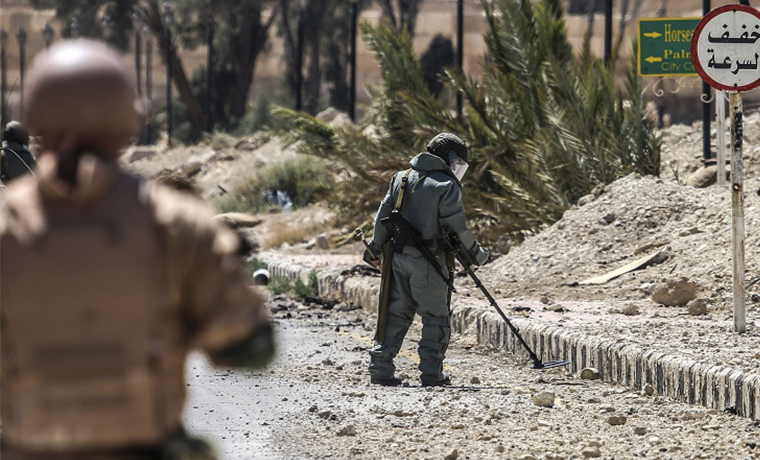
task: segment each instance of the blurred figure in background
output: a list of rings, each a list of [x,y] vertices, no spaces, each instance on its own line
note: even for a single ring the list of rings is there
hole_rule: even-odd
[[[210,446],[187,435],[181,426],[186,387],[183,368],[187,354],[194,349],[205,351],[218,366],[263,367],[274,354],[273,332],[264,299],[243,272],[237,252],[240,239],[232,230],[214,220],[211,209],[191,195],[133,176],[120,169],[117,161],[122,149],[141,127],[141,109],[131,71],[116,51],[101,43],[87,40],[61,41],[35,59],[25,86],[25,122],[33,136],[39,136],[40,150],[36,174],[23,177],[9,185],[0,208],[0,354],[0,414],[1,418],[0,455],[4,460],[214,459]]]
[[[34,157],[30,152],[28,148],[29,142],[29,136],[24,126],[19,121],[11,121],[3,128],[2,139],[2,144],[0,148],[0,181],[6,184],[12,180],[25,174],[32,172],[36,165],[36,161]]]

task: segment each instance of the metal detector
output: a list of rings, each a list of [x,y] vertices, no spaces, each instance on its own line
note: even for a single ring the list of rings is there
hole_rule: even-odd
[[[456,258],[464,268],[476,285],[484,294],[490,303],[496,310],[519,341],[528,353],[533,363],[532,369],[549,369],[568,365],[571,361],[563,360],[557,360],[544,362],[533,352],[529,346],[521,336],[518,329],[512,324],[493,298],[473,271],[471,267],[474,263],[469,253],[463,248],[457,235],[444,228],[443,236],[443,240]]]

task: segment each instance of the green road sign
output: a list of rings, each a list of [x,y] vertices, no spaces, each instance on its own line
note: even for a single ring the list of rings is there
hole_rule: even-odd
[[[639,74],[644,77],[655,76],[698,75],[694,67],[691,54],[691,43],[694,32],[701,18],[650,18],[640,20],[638,28],[638,60]]]

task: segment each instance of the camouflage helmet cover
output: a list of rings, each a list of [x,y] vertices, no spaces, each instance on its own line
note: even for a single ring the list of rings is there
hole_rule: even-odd
[[[43,146],[54,148],[65,139],[69,142],[85,143],[90,146],[118,150],[134,135],[138,132],[141,124],[142,110],[140,102],[137,98],[134,77],[120,54],[114,49],[103,43],[91,40],[78,39],[59,42],[37,56],[27,78],[24,101],[24,118],[31,134],[41,136]]]
[[[27,131],[25,127],[18,121],[13,120],[7,123],[4,127],[2,137],[3,141],[10,142],[16,142],[26,146],[29,142],[29,136]]]
[[[466,162],[468,158],[468,147],[464,140],[457,136],[451,133],[444,132],[437,135],[427,144],[427,150],[428,152],[441,158],[448,164],[449,162],[449,152],[452,151],[460,158]]]

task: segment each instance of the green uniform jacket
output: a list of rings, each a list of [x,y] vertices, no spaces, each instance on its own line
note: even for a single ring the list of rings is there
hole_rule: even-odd
[[[423,240],[430,241],[436,246],[441,237],[441,229],[445,227],[457,234],[461,242],[470,252],[477,264],[484,263],[489,253],[481,248],[472,232],[467,229],[465,211],[462,202],[461,186],[443,160],[433,154],[422,152],[409,161],[413,170],[409,173],[404,208],[401,215],[421,234]],[[391,181],[389,189],[381,203],[375,219],[373,241],[378,244],[383,244],[393,236],[380,221],[389,215],[395,207],[405,170],[395,174]],[[424,177],[423,182],[418,183]]]

